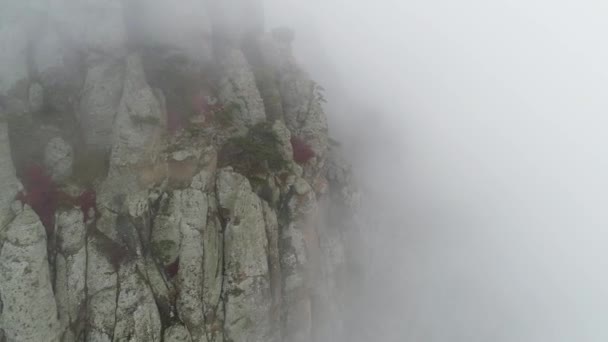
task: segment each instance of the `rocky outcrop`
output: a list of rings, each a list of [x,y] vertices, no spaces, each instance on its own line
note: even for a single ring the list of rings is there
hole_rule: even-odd
[[[60,137],[56,137],[51,139],[45,147],[44,156],[44,164],[50,175],[56,182],[64,182],[72,173],[74,156],[73,147]]]
[[[323,95],[323,88],[311,79],[296,62],[292,54],[291,43],[293,39],[293,32],[286,28],[278,28],[265,35],[254,38],[247,42],[245,50],[255,72],[259,87],[270,116],[283,120],[293,136],[310,146],[314,154],[314,159],[304,167],[307,180],[313,182],[319,175],[318,171],[323,170],[328,148],[328,128],[327,121],[322,105],[326,101]]]
[[[265,121],[265,114],[263,102],[255,82],[254,74],[250,70],[248,62],[240,49],[232,48],[225,48],[219,57],[224,77],[220,79],[219,86],[218,97],[222,102],[230,105],[236,107],[233,113],[237,122],[246,126],[250,126]]]
[[[220,208],[223,213],[222,218],[225,222],[224,235],[224,282],[223,291],[225,314],[224,328],[226,338],[235,341],[275,341],[273,334],[277,334],[277,330],[272,326],[271,311],[272,300],[270,285],[270,276],[268,260],[268,240],[265,229],[265,222],[262,201],[251,189],[249,182],[245,177],[234,172],[230,169],[223,169],[218,173],[217,186],[217,194]]]
[[[96,60],[92,58],[87,67],[86,76],[81,98],[79,111],[78,113],[80,125],[84,139],[84,143],[88,150],[98,150],[107,152],[111,145],[111,138],[114,119],[116,117],[122,93],[122,89],[124,81],[124,73],[125,65],[119,60]]]
[[[188,0],[181,7],[143,1],[65,1],[42,2],[33,15],[31,6],[11,8],[15,17],[0,26],[0,44],[12,46],[0,59],[0,327],[0,341],[49,341],[298,342],[338,340],[343,334],[341,313],[348,309],[342,294],[356,236],[357,195],[347,165],[340,161],[335,147],[330,147],[321,89],[296,65],[290,49],[293,33],[284,29],[265,34],[259,1],[210,1],[209,8]],[[199,21],[167,22],[165,14],[194,15]]]
[[[0,294],[2,302],[2,314],[0,318],[1,327],[8,341],[59,341],[60,326],[57,314],[57,306],[52,287],[47,254],[45,230],[35,213],[27,206],[22,209],[15,208],[15,217],[2,231],[2,245],[0,253]]]

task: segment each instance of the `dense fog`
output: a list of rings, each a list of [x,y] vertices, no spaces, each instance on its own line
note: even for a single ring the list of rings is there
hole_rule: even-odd
[[[501,341],[520,342],[608,340],[608,263],[607,158],[608,50],[606,43],[608,4],[595,0],[572,1],[520,0],[512,1],[450,0],[410,1],[272,1],[266,1],[269,25],[287,25],[296,28],[296,54],[311,73],[327,89],[330,128],[348,150],[365,193],[368,219],[369,280],[353,301],[361,303],[356,334],[363,341]]]
[[[295,30],[294,50],[298,60],[316,81],[325,87],[326,108],[331,136],[342,143],[362,191],[365,242],[360,251],[365,277],[353,279],[351,316],[345,318],[351,341],[428,342],[608,342],[608,160],[608,43],[608,2],[597,0],[374,0],[264,0],[267,29],[287,25]],[[229,26],[243,18],[202,18],[204,0],[189,0],[181,2],[159,1],[147,11],[131,13],[126,22],[131,34],[144,31],[151,36],[129,37],[161,44],[170,42],[203,59],[208,47],[190,43],[202,41],[206,33],[198,31],[202,19]],[[16,23],[24,18],[0,14],[0,28],[15,25],[15,39],[4,44],[5,49],[25,48],[28,36]],[[83,23],[78,13],[62,13],[57,18],[75,21],[86,30],[65,34],[75,41],[95,35],[97,23]],[[18,78],[27,71],[15,70],[21,56],[9,54],[0,57],[0,74]],[[47,1],[22,2],[1,0],[0,8],[42,8]],[[49,64],[58,57],[52,54],[37,62]],[[194,36],[178,36],[185,29]],[[146,0],[137,0],[129,4],[142,5]],[[230,1],[214,3],[231,7]],[[8,87],[0,79],[0,91]]]

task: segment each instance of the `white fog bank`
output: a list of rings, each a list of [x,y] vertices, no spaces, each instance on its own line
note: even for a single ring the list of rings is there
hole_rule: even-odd
[[[296,52],[313,77],[326,87],[331,131],[344,142],[370,200],[367,209],[376,216],[370,230],[369,246],[373,251],[366,294],[358,299],[368,310],[369,326],[361,329],[360,340],[400,341],[608,342],[608,43],[608,4],[600,1],[495,0],[431,0],[419,1],[267,0],[267,15],[271,25],[287,25],[296,28]]]

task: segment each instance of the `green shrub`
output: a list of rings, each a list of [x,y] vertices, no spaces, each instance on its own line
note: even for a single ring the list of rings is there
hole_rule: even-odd
[[[219,152],[219,162],[221,167],[226,166],[231,166],[238,172],[248,176],[262,173],[278,171],[286,167],[287,163],[283,158],[280,151],[280,143],[269,123],[262,123],[251,127],[247,135],[229,139]]]

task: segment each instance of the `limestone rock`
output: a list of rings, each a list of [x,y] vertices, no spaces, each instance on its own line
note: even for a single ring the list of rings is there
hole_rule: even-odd
[[[82,212],[76,208],[68,211],[59,213],[56,220],[57,244],[58,255],[56,256],[55,265],[56,274],[55,281],[55,295],[59,317],[64,335],[63,340],[70,340],[67,336],[71,336],[73,341],[84,333],[84,323],[83,316],[86,305],[86,284],[87,262],[86,241],[86,231]]]
[[[51,284],[46,246],[46,237],[45,230],[37,216],[27,205],[15,217],[4,230],[1,235],[4,241],[0,251],[0,295],[4,307],[0,315],[0,328],[4,331],[7,341],[59,341],[60,326],[57,314],[57,307]]]
[[[356,244],[358,194],[348,164],[339,158],[339,150],[329,148],[322,90],[296,63],[290,47],[295,33],[283,28],[264,35],[262,0],[182,0],[178,6],[170,2],[137,0],[29,0],[4,3],[0,16],[0,78],[0,341],[51,341],[290,342],[343,340],[346,280],[344,274],[362,245]],[[28,193],[19,194],[22,187],[18,179],[30,162],[42,163],[53,184],[28,185]],[[47,235],[35,212],[22,202],[46,200],[57,224]],[[294,140],[313,150],[314,156],[306,159],[294,157]],[[231,144],[242,148],[230,158]]]
[[[10,209],[15,197],[21,186],[15,175],[15,169],[12,161],[10,147],[8,132],[6,123],[0,121],[0,227],[3,227],[11,220],[14,215]]]
[[[235,341],[265,341],[272,340],[272,335],[277,331],[273,328],[270,311],[272,300],[269,281],[269,272],[267,258],[268,240],[266,234],[262,202],[251,190],[251,186],[245,177],[228,168],[219,170],[217,181],[217,190],[220,208],[225,211],[223,217],[226,222],[224,235],[225,277],[224,283],[225,317],[224,328],[225,338],[231,339]]]
[[[112,258],[111,252],[122,251],[118,248],[112,250],[110,239],[101,234],[97,234],[89,235],[87,239],[87,276],[86,283],[88,298],[86,321],[86,325],[88,328],[89,341],[111,341],[113,335],[116,322],[116,301],[118,289],[118,276]]]
[[[250,126],[265,120],[265,116],[264,105],[256,84],[255,79],[250,67],[241,50],[234,48],[228,48],[222,52],[220,57],[224,75],[219,83],[219,99],[224,105],[234,109],[231,113],[237,123]]]
[[[186,328],[182,325],[174,325],[167,328],[164,333],[164,342],[192,342],[192,339]]]
[[[72,174],[73,160],[73,147],[60,137],[55,137],[49,141],[45,149],[44,157],[45,165],[52,178],[57,182],[61,182],[67,179]]]
[[[207,222],[207,196],[199,190],[185,190],[174,192],[174,214],[179,216],[178,221],[180,234],[179,269],[177,275],[177,281],[180,287],[176,302],[177,309],[180,317],[185,323],[193,339],[197,341],[202,339],[205,335],[203,309],[203,256],[204,250],[203,235]]]
[[[119,60],[93,60],[88,66],[78,114],[81,129],[87,149],[97,151],[106,152],[110,150],[112,139],[112,129],[115,117],[118,111],[118,107],[122,94],[124,78],[125,66],[123,62]]]
[[[141,59],[138,55],[129,55],[126,61],[126,69],[124,81],[122,88],[122,96],[114,123],[112,141],[113,145],[111,155],[111,166],[116,167],[134,164],[145,160],[158,153],[156,149],[160,142],[160,132],[164,126],[165,118],[158,100],[146,82],[144,71]]]
[[[301,139],[311,147],[317,157],[313,164],[314,167],[309,167],[307,179],[311,179],[322,169],[328,146],[328,124],[323,108],[323,88],[310,79],[309,75],[297,64],[293,56],[290,41],[285,39],[280,35],[260,37],[253,47],[260,55],[258,63],[274,75],[277,80],[275,85],[280,93],[283,118],[292,135]],[[272,101],[265,98],[267,102]]]
[[[291,134],[289,130],[282,121],[278,120],[273,123],[272,129],[280,144],[281,148],[281,154],[284,160],[293,160],[293,149],[291,143]]]
[[[160,316],[154,298],[153,294],[142,273],[137,262],[133,261],[122,265],[118,274],[119,291],[116,301],[116,321],[113,333],[113,339],[118,341],[123,340],[161,342],[161,327]]]

